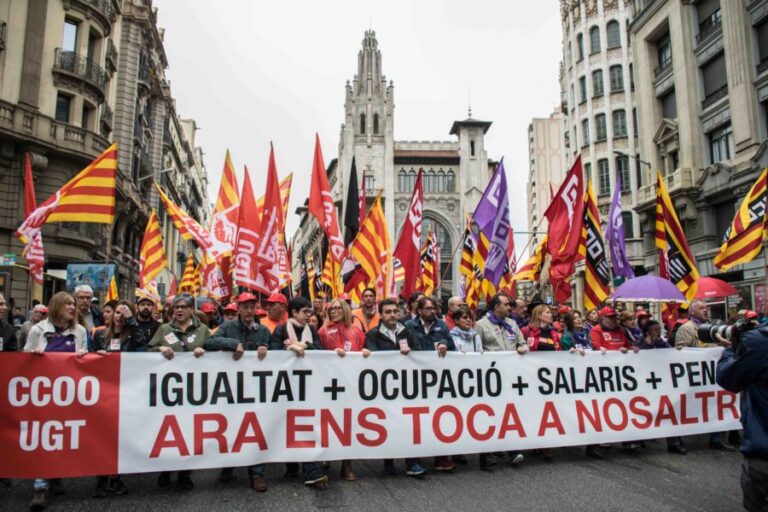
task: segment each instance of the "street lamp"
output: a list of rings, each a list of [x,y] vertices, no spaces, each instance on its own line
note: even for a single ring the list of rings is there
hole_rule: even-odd
[[[136,182],[141,182],[147,179],[153,178],[155,176],[151,174],[146,176],[138,178]],[[174,169],[172,168],[166,168],[168,169],[164,169],[160,170],[158,174],[163,174],[168,173],[174,171]]]
[[[624,152],[618,150],[614,150],[613,153],[619,156],[622,156],[630,158],[635,160],[642,164],[647,165],[650,171],[651,168],[652,170],[652,164],[649,162],[642,160],[637,156],[630,155]]]

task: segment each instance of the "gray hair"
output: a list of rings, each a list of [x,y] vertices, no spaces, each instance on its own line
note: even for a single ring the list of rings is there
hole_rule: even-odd
[[[180,303],[182,302],[194,307],[194,299],[191,295],[184,293],[177,295],[173,298],[173,306],[175,306]]]
[[[82,292],[83,293],[87,293],[91,295],[94,295],[93,289],[89,285],[85,284],[81,284],[76,287],[74,291],[74,295],[76,295]]]
[[[461,298],[461,297],[456,296],[452,296],[448,301],[448,306],[449,308],[454,305],[459,305],[463,302]]]

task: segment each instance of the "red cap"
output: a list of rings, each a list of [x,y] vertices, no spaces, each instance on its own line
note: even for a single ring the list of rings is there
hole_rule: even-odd
[[[758,318],[758,314],[754,311],[753,310],[749,310],[744,314],[744,318],[748,320],[752,320]]]
[[[558,312],[560,315],[566,314],[572,311],[572,308],[566,305],[563,305],[559,307]]]
[[[269,297],[266,302],[271,303],[278,303],[287,306],[288,302],[286,298],[283,294],[279,293],[274,293],[269,296]]]
[[[229,303],[224,307],[224,311],[232,311],[237,312],[238,310],[238,308],[236,304],[234,303]]]
[[[345,301],[351,300],[351,299],[350,295],[346,293],[341,293],[338,298]]]
[[[600,308],[599,314],[601,317],[612,316],[616,316],[617,312],[612,308],[608,306],[606,306],[601,309]]]
[[[214,313],[216,309],[213,303],[209,302],[205,302],[200,306],[200,310],[204,313]]]
[[[265,310],[258,308],[260,309],[256,309],[255,314],[255,316],[260,318],[265,317],[267,316],[267,312]]]
[[[636,318],[645,317],[649,317],[650,315],[646,310],[642,309],[641,309],[637,311],[636,310],[635,316]]]
[[[236,300],[238,305],[247,302],[256,302],[257,298],[252,294],[248,292],[244,292],[239,295],[238,296]]]

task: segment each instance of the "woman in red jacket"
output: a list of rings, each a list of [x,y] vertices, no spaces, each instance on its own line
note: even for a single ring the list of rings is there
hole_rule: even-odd
[[[352,323],[353,319],[349,305],[343,300],[335,299],[326,306],[326,318],[318,332],[323,350],[334,350],[340,357],[344,357],[347,352],[362,352],[363,357],[368,357],[370,352],[365,346],[365,338],[361,329]],[[341,470],[341,475],[345,480],[354,481],[356,477],[351,469],[351,460],[343,460]]]
[[[535,307],[531,314],[531,320],[528,326],[522,330],[523,337],[527,339],[529,350],[534,351],[557,351],[561,350],[561,334],[554,328],[552,312],[547,305],[542,304]]]

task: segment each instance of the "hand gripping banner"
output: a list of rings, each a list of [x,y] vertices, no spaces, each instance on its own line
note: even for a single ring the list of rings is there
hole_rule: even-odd
[[[367,359],[354,352],[341,359],[333,352],[309,352],[302,360],[284,351],[271,352],[260,362],[252,351],[236,362],[230,353],[206,353],[201,359],[183,353],[168,362],[159,353],[92,355],[81,358],[59,354],[6,354],[0,373],[0,448],[0,477],[24,478],[76,476],[241,466],[269,462],[411,457],[608,443],[740,429],[738,396],[719,388],[714,381],[719,349],[668,349],[635,353],[539,354],[494,353],[476,354],[449,353],[443,360],[434,353],[375,352]]]

